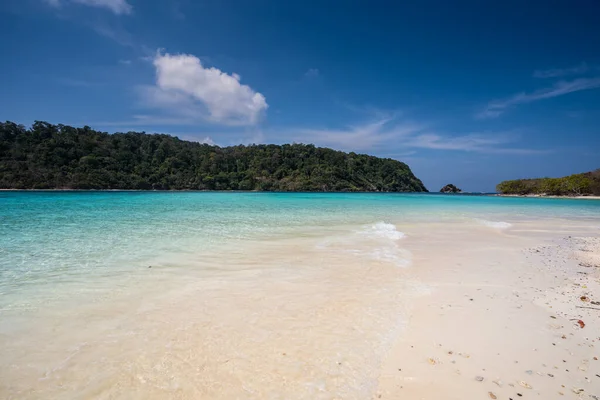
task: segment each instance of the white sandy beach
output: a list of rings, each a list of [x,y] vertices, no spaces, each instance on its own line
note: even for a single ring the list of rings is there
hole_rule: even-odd
[[[1,335],[4,359],[0,369],[0,397],[8,399],[358,399],[596,399],[600,396],[600,305],[600,242],[598,225],[563,220],[506,222],[467,220],[461,223],[416,223],[400,225],[378,224],[349,235],[350,230],[339,228],[314,236],[300,236],[260,243],[228,252],[227,261],[236,274],[214,269],[197,276],[191,269],[176,269],[182,260],[163,260],[135,275],[122,275],[119,291],[106,296],[97,286],[81,305],[72,303],[78,292],[65,291],[64,306],[39,311],[22,326],[15,325]],[[207,266],[219,263],[219,253],[213,258],[202,257]],[[35,303],[33,296],[23,308]]]
[[[533,398],[546,399],[575,398],[600,399],[600,259],[600,238],[577,237],[570,229],[550,235],[536,226],[529,232],[527,227],[518,227],[499,233],[493,241],[483,235],[472,235],[463,247],[453,247],[440,241],[435,253],[426,248],[415,250],[415,273],[421,281],[431,286],[431,293],[415,303],[406,332],[397,342],[384,363],[376,398],[399,399],[502,399]]]

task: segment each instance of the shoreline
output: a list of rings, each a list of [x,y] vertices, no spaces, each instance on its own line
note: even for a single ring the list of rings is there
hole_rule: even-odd
[[[143,209],[102,195],[100,213],[68,204],[72,220],[101,234],[83,238],[78,247],[89,245],[116,269],[73,269],[68,280],[47,279],[45,286],[17,286],[5,293],[0,337],[3,359],[0,365],[0,397],[31,399],[81,397],[127,399],[134,393],[146,399],[180,398],[247,399],[487,399],[529,398],[556,399],[582,388],[585,395],[600,395],[600,359],[599,311],[576,308],[582,306],[600,307],[600,269],[580,265],[600,265],[600,221],[595,214],[581,219],[565,211],[560,218],[509,218],[514,212],[498,214],[487,208],[459,219],[416,218],[413,214],[396,215],[395,209],[385,208],[388,219],[372,207],[343,208],[328,222],[331,208],[317,209],[322,225],[305,216],[301,226],[278,224],[292,229],[247,237],[241,224],[212,247],[197,246],[207,235],[194,234],[199,220],[206,225],[221,205],[203,207],[204,213],[172,214],[168,211],[182,207],[175,196],[156,197]],[[51,246],[80,235],[71,230],[62,231],[46,221],[46,231],[33,230],[29,241],[51,251],[34,253],[37,259],[59,260],[62,250]],[[40,220],[32,216],[47,215],[53,196],[45,196],[50,202],[32,202],[25,217],[6,219],[20,226]],[[596,204],[550,204],[548,208],[596,208]],[[112,238],[128,238],[128,247],[119,247]],[[137,257],[110,259],[110,254],[129,254],[129,250]],[[154,244],[147,256],[135,251]],[[259,203],[243,202],[247,212]],[[130,235],[132,221],[143,222]],[[423,196],[408,201],[433,201]],[[575,323],[580,319],[586,323],[584,329]],[[287,221],[291,213],[280,214]]]
[[[548,195],[540,195],[530,194],[526,195],[506,194],[491,194],[487,196],[498,197],[503,197],[526,198],[535,198],[558,199],[581,199],[596,200],[600,200],[600,196],[596,196],[592,195],[586,196],[583,195],[579,196],[570,196]]]
[[[473,237],[473,249],[445,249],[443,256],[426,254],[426,246],[415,251],[414,276],[431,288],[431,294],[415,299],[406,331],[396,341],[383,363],[375,399],[419,398],[462,399],[488,398],[499,399],[536,397],[546,399],[572,398],[574,393],[591,399],[600,397],[600,304],[600,237],[577,237],[566,235],[539,237],[535,234],[513,234],[509,230],[500,234],[495,244]],[[490,247],[481,253],[481,246]]]

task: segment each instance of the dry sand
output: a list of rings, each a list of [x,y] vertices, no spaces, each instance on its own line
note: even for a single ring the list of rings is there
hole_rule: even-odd
[[[472,235],[462,248],[445,246],[441,236],[435,252],[428,251],[426,243],[414,243],[414,274],[423,282],[431,286],[431,295],[420,298],[412,310],[407,330],[395,345],[384,362],[378,390],[373,398],[392,399],[595,399],[600,399],[600,262],[600,238],[582,238],[566,235],[564,239],[551,239],[537,228],[522,232],[500,231],[495,241],[491,241],[484,235]]]

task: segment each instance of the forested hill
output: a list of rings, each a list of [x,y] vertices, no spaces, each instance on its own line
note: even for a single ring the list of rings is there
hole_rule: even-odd
[[[591,195],[600,195],[600,169],[591,172],[576,174],[559,178],[549,178],[527,179],[504,181],[497,185],[496,189],[500,194],[523,195],[551,195],[568,196]]]
[[[95,131],[88,127],[81,128],[37,122],[29,129],[11,122],[0,123],[0,188],[9,189],[131,189],[154,190],[248,190],[271,191],[358,191],[421,192],[426,190],[422,182],[415,177],[407,165],[395,160],[343,152],[302,144],[234,146],[225,148],[181,140],[170,135],[137,133],[133,132],[111,134]]]

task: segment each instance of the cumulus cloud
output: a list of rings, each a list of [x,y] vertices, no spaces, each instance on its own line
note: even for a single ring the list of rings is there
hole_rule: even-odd
[[[93,7],[104,8],[108,9],[114,13],[118,15],[125,14],[130,14],[133,9],[131,5],[125,0],[45,0],[48,4],[54,7],[60,7],[64,3],[70,2]]]
[[[511,108],[521,104],[531,103],[536,101],[560,96],[574,92],[598,88],[600,87],[600,76],[593,78],[581,78],[570,81],[561,81],[556,83],[551,87],[545,88],[529,93],[522,92],[504,100],[496,100],[489,103],[484,110],[476,114],[476,117],[481,119],[498,117]]]
[[[234,73],[230,75],[216,68],[203,66],[201,60],[193,55],[181,54],[176,55],[157,53],[152,61],[156,71],[156,85],[142,88],[142,95],[148,104],[162,109],[168,112],[191,118],[203,119],[216,123],[227,125],[252,125],[258,123],[268,107],[265,97],[248,86],[240,83],[241,77]]]

